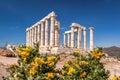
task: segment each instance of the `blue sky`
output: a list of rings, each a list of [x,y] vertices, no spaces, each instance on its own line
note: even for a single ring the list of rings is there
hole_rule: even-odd
[[[119,46],[120,48],[120,0],[0,0],[0,46],[4,45],[3,44],[3,43],[18,44],[25,44],[25,29],[40,20],[52,11],[56,11],[55,12],[57,15],[57,20],[60,21],[61,25],[61,31],[60,29],[61,37],[61,44],[63,41],[63,32],[70,29],[70,26],[72,22],[75,22],[88,28],[92,26],[95,28],[94,35],[94,40],[95,46],[100,46],[104,47],[113,46]],[[89,28],[87,31],[87,41],[89,47]]]

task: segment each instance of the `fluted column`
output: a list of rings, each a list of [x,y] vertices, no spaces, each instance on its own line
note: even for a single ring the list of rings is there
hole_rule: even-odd
[[[59,36],[60,38],[59,34],[60,36],[59,31],[59,26],[60,28],[59,23],[57,20],[55,23],[55,46],[59,46]]]
[[[30,29],[30,47],[31,45],[31,27]]]
[[[58,46],[60,46],[60,22],[58,22]]]
[[[84,27],[83,30],[84,42],[84,50],[86,50],[86,27]]]
[[[70,33],[68,33],[68,47],[70,47]]]
[[[54,46],[55,42],[55,13],[53,11],[51,14],[51,23],[50,36],[50,46]]]
[[[30,46],[30,30],[28,30],[28,46]]]
[[[32,27],[32,46],[33,48],[34,36],[34,29]]]
[[[71,26],[71,47],[74,48],[74,28],[75,27]]]
[[[26,47],[28,44],[28,27],[26,30]]]
[[[58,29],[56,25],[55,32],[55,46],[58,46]]]
[[[82,38],[81,32],[81,28],[78,28],[78,44],[77,48],[81,48],[81,36]]]
[[[37,30],[35,25],[34,30],[34,43],[36,43],[37,36],[36,31]]]
[[[49,26],[48,19],[46,19],[45,22],[45,46],[48,46],[48,30]]]
[[[37,29],[37,42],[40,43],[40,24],[38,24]]]
[[[64,46],[65,48],[67,44],[66,43],[66,34],[64,32]]]
[[[44,22],[42,20],[41,25],[41,46],[44,46]]]
[[[88,28],[90,29],[90,50],[92,51],[94,47],[94,41],[93,34],[94,28],[92,27]]]

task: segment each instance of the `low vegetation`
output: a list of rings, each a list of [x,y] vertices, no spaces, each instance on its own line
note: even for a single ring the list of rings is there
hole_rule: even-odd
[[[60,60],[60,56],[58,55],[47,55],[49,54],[42,55],[38,54],[38,51],[39,47],[35,45],[35,47],[34,48],[23,46],[18,48],[18,64],[14,64],[12,65],[7,69],[10,74],[8,77],[4,78],[6,80],[109,80],[109,71],[106,71],[103,66],[103,65],[100,61],[101,57],[105,56],[104,55],[102,52],[102,50],[98,48],[94,49],[88,56],[83,56],[79,50],[77,50],[72,54],[71,55],[75,57],[71,59],[66,61],[62,69],[57,69],[56,67],[56,63]],[[111,80],[120,80],[115,77]]]

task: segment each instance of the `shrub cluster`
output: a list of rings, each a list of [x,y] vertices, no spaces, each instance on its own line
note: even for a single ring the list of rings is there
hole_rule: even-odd
[[[62,69],[57,69],[56,67],[56,63],[59,61],[60,57],[59,55],[47,55],[49,54],[42,55],[38,54],[38,49],[40,49],[36,46],[33,48],[23,46],[25,47],[19,47],[18,50],[18,64],[14,64],[12,65],[7,69],[10,73],[10,75],[4,79],[7,80],[108,80],[109,76],[109,72],[104,69],[103,65],[100,61],[100,58],[105,55],[102,52],[102,50],[97,48],[92,51],[89,55],[85,56],[81,55],[80,51],[78,50],[75,51],[72,55],[75,57],[71,59],[66,61]]]

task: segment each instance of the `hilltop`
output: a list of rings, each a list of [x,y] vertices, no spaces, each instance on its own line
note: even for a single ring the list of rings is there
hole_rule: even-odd
[[[113,46],[109,47],[103,48],[103,52],[107,54],[112,57],[116,58],[120,58],[120,47]]]

